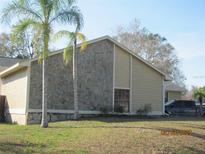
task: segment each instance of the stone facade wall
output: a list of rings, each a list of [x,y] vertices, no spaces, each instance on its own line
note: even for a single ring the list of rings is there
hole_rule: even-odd
[[[48,113],[48,121],[50,122],[61,121],[70,120],[74,118],[74,117],[73,113]],[[27,124],[36,124],[41,123],[41,118],[42,114],[38,112],[34,112],[36,113],[29,113],[27,116]],[[83,118],[94,117],[101,116],[101,114],[100,113],[92,114],[86,113],[88,114],[81,114],[80,117]]]
[[[61,113],[48,113],[48,120],[49,122],[53,121],[51,122],[58,121],[62,121],[66,120],[73,119],[73,114],[69,114],[63,113],[65,114]],[[42,114],[40,113],[29,113],[27,117],[27,124],[36,124],[41,122],[41,118]]]
[[[49,57],[46,61],[46,73],[45,77],[47,82],[48,96],[47,95],[48,103],[48,109],[65,109],[63,110],[69,109],[67,110],[73,109],[73,93],[72,70],[70,66],[63,63],[63,57],[62,53],[61,53]],[[30,81],[29,108],[30,109],[41,109],[42,105],[42,66],[37,63],[39,62],[35,61],[31,63]]]
[[[99,111],[103,107],[107,107],[110,112],[112,109],[113,81],[113,43],[108,40],[104,40],[88,45],[85,51],[79,52],[78,57],[78,83],[79,105],[79,110],[90,111]],[[74,106],[73,101],[73,92],[72,69],[72,61],[67,65],[64,64],[63,61],[62,53],[61,53],[51,56],[47,59],[46,68],[46,80],[48,84],[48,109],[59,110],[73,110]],[[41,109],[41,96],[42,86],[41,82],[42,76],[41,70],[42,70],[41,66],[35,60],[31,65],[30,86],[29,109]]]
[[[113,49],[114,51],[113,45],[114,44],[107,40],[105,40],[93,44],[87,47],[87,49],[79,54],[78,75],[78,81],[79,103],[79,109],[82,110],[100,110],[100,108],[104,108],[105,107],[110,111],[112,111],[112,107],[113,85]]]

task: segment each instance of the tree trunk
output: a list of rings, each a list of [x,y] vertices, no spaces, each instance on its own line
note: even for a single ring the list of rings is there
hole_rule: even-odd
[[[200,116],[202,116],[202,111],[203,113],[202,108],[202,103],[203,101],[201,95],[199,98],[200,106],[199,111],[200,109],[199,113],[200,111]]]
[[[78,103],[78,89],[77,85],[78,87],[77,82],[77,63],[78,65],[77,61],[78,57],[77,55],[78,53],[76,51],[76,39],[74,40],[73,51],[73,81],[74,97],[74,119],[78,119],[79,114]]]
[[[48,96],[47,96],[48,94],[48,89],[47,85],[48,85],[46,77],[45,79],[46,72],[45,74],[46,66],[46,59],[48,56],[49,41],[50,31],[48,21],[46,18],[46,23],[44,24],[43,39],[44,47],[43,51],[43,55],[42,72],[42,116],[41,127],[46,128],[48,127],[47,109],[47,105],[48,101],[47,102]]]
[[[47,110],[47,87],[45,79],[45,63],[46,59],[43,59],[42,66],[42,116],[41,127],[46,128],[48,127]]]

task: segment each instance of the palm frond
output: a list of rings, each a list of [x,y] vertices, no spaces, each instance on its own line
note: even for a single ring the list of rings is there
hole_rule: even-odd
[[[63,9],[70,8],[70,6],[73,6],[76,2],[76,0],[53,0],[52,7],[53,11],[57,12],[58,11],[63,8]]]
[[[43,21],[41,15],[33,8],[31,8],[31,6],[29,2],[30,1],[23,0],[19,0],[17,1],[12,1],[12,3],[8,5],[5,9],[3,9],[1,16],[1,21],[4,22],[10,22],[11,18],[13,18],[19,15],[26,17],[31,17],[29,18],[37,19]]]
[[[77,26],[77,29],[80,30],[83,26],[83,17],[81,13],[79,8],[75,6],[74,6],[69,10],[70,9],[66,10],[60,10],[57,14],[57,15],[52,18],[49,23],[57,22],[66,23],[72,24]]]
[[[73,32],[72,32],[65,30],[60,30],[62,31],[58,31],[55,35],[54,33],[53,40],[56,41],[59,39],[63,38],[64,37],[69,39],[70,40],[74,37]]]
[[[73,47],[70,43],[64,50],[63,55],[63,59],[66,64],[68,64],[72,59]]]
[[[38,22],[32,19],[26,18],[21,20],[20,19],[19,23],[18,23],[12,27],[12,32],[15,33],[19,33],[23,32],[29,28],[31,28],[32,26],[32,28],[36,27],[40,28],[41,26],[42,25]]]
[[[34,35],[32,39],[32,44],[34,52],[37,56],[39,60],[39,62],[42,61],[43,58],[42,54],[43,50],[43,38],[42,29],[36,29]]]
[[[87,44],[85,35],[79,32],[77,33],[76,34],[77,41],[78,39],[81,43],[82,41],[81,47],[81,51],[85,50],[87,48]]]

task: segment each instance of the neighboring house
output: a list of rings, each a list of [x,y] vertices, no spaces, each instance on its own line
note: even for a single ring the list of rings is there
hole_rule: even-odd
[[[136,114],[138,110],[142,109],[148,104],[151,108],[149,115],[162,115],[164,112],[164,82],[166,78],[165,74],[146,61],[129,50],[108,36],[106,36],[87,42],[88,46],[84,51],[78,53],[78,86],[79,108],[79,113],[88,115],[93,114],[99,114],[103,112],[109,113],[118,112],[120,108],[125,114]],[[6,108],[6,115],[7,121],[15,121],[21,124],[39,123],[41,119],[42,79],[41,65],[39,65],[37,59],[18,63],[0,73],[0,76],[2,84],[2,95],[6,95],[8,104]],[[63,62],[63,54],[61,49],[59,52],[51,53],[46,62],[46,81],[48,89],[48,93],[47,97],[48,101],[48,106],[49,120],[54,121],[70,119],[73,115],[74,111],[73,94],[72,67],[72,63],[65,65]]]
[[[0,55],[0,72],[15,64],[21,60],[18,59],[5,57],[1,57]]]
[[[165,84],[165,102],[168,102],[174,100],[181,100],[182,98],[183,93],[184,95],[185,89],[186,88],[183,88],[174,83],[170,81],[166,81]]]
[[[21,61],[20,60],[20,59],[11,58],[5,57],[0,56],[0,72],[1,72],[15,64]],[[0,82],[0,96],[1,94],[1,80]]]

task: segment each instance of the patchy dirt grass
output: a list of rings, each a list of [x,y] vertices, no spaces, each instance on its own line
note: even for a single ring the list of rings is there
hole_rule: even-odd
[[[45,129],[40,128],[39,125],[22,126],[7,124],[0,124],[0,153],[78,153],[131,153],[185,153],[183,154],[192,153],[205,153],[205,118],[156,118],[144,119],[124,117],[101,117],[97,118],[84,119],[77,121],[71,121],[50,123],[49,128]],[[179,133],[177,134],[162,135],[160,131],[177,132]],[[188,131],[188,130],[193,132],[190,134],[185,135],[179,134],[183,131]]]

